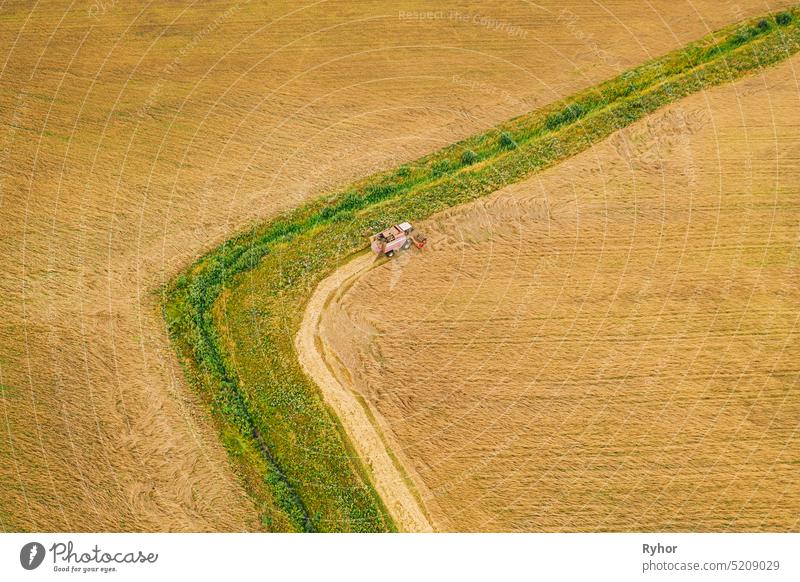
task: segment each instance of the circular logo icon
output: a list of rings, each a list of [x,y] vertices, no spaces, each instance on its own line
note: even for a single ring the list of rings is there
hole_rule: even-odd
[[[33,570],[40,566],[45,557],[45,549],[43,545],[37,542],[30,542],[23,546],[20,552],[20,562],[23,568],[27,570]]]

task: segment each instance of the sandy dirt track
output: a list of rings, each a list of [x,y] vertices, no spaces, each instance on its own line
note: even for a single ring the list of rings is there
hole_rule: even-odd
[[[760,0],[645,3],[636,0],[479,3],[444,2],[435,18],[419,17],[427,3],[307,2],[190,2],[148,3],[43,0],[0,5],[0,494],[0,530],[239,530],[258,527],[255,509],[243,493],[212,428],[185,382],[168,344],[152,291],[201,253],[245,226],[365,174],[418,156],[582,88],[706,34],[710,30],[782,4]]]
[[[682,100],[554,168],[475,203],[451,210],[420,225],[429,236],[428,249],[404,254],[364,273],[332,300],[320,320],[320,344],[340,382],[349,386],[370,405],[393,449],[434,503],[427,508],[438,530],[519,531],[676,530],[684,531],[797,530],[800,505],[798,490],[800,346],[800,208],[797,185],[800,181],[800,59],[796,57],[767,72]]]
[[[424,506],[417,500],[400,463],[392,460],[387,444],[383,442],[379,427],[371,421],[366,406],[359,402],[349,386],[343,385],[335,376],[328,361],[332,354],[324,354],[319,331],[320,319],[328,303],[338,301],[339,297],[357,277],[367,272],[376,263],[376,258],[372,253],[360,255],[319,283],[308,303],[295,343],[300,362],[304,370],[321,390],[327,404],[332,407],[344,426],[359,455],[371,472],[374,484],[399,529],[408,532],[428,532],[433,530],[424,511]]]

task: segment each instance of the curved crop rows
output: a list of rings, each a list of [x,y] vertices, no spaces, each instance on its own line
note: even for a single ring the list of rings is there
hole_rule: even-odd
[[[731,27],[549,107],[515,119],[484,134],[463,141],[397,169],[372,176],[335,195],[319,199],[226,242],[191,266],[164,290],[164,313],[170,334],[189,378],[205,399],[216,421],[223,441],[262,512],[262,522],[267,529],[319,531],[332,530],[381,531],[395,529],[394,520],[373,487],[373,476],[354,451],[347,435],[298,362],[293,343],[305,305],[317,283],[365,244],[365,234],[402,219],[418,220],[449,207],[471,201],[564,160],[661,107],[697,91],[732,81],[800,51],[800,28],[795,10]]]

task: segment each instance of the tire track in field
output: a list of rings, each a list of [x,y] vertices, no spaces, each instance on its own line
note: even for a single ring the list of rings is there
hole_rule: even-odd
[[[295,344],[300,362],[304,370],[320,389],[327,404],[331,406],[344,427],[359,456],[370,471],[375,487],[399,529],[408,532],[430,532],[434,529],[400,461],[390,452],[376,423],[371,420],[368,405],[340,382],[335,375],[319,332],[320,320],[327,305],[343,293],[356,278],[369,270],[376,262],[373,254],[361,254],[321,282],[309,300]]]

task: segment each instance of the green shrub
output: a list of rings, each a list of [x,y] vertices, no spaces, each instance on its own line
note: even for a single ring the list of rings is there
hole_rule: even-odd
[[[771,29],[771,25],[766,19],[762,19],[754,26],[749,26],[739,29],[726,43],[729,48],[735,48],[742,45],[759,36],[767,32]]]
[[[504,131],[500,134],[499,143],[500,147],[504,149],[515,149],[519,146],[510,133]]]
[[[570,103],[560,111],[547,117],[545,125],[550,130],[554,130],[580,119],[597,107],[602,104],[593,98]]]
[[[462,153],[461,160],[461,164],[465,166],[470,165],[474,163],[478,160],[478,155],[474,151],[470,150],[466,150]]]
[[[450,171],[451,167],[451,162],[447,159],[437,161],[432,167],[431,170],[431,175],[435,178],[441,177]]]
[[[776,16],[776,20],[777,24],[781,26],[785,26],[789,24],[793,21],[794,17],[793,13],[787,12],[782,12]]]

